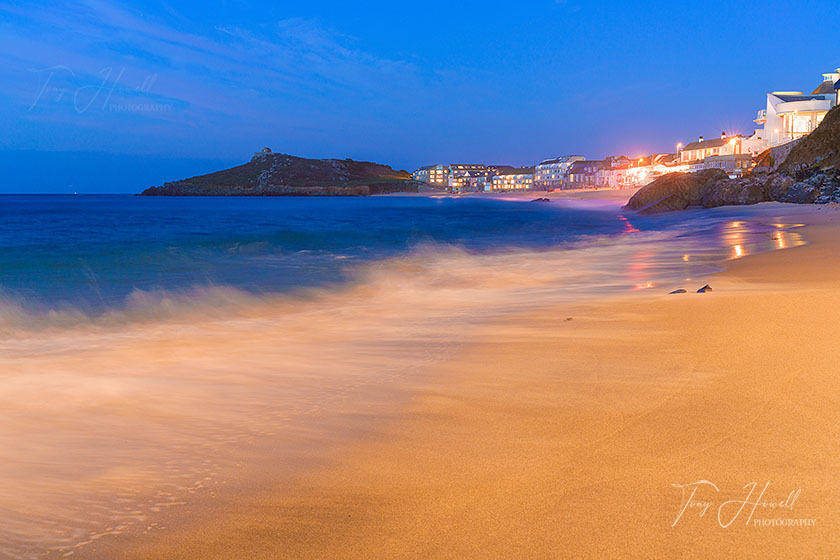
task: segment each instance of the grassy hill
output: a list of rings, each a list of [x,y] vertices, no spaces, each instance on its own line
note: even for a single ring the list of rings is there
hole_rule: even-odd
[[[167,183],[162,186],[148,188],[141,194],[148,196],[358,196],[396,192],[418,192],[420,184],[414,181],[408,172],[395,170],[388,166],[375,163],[332,159],[308,159],[282,154],[276,154],[265,150],[258,153],[246,164],[209,174]]]

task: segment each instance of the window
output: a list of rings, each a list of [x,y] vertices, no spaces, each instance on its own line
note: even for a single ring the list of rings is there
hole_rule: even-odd
[[[811,120],[810,116],[792,116],[792,132],[797,133],[806,133],[810,132],[811,128]]]

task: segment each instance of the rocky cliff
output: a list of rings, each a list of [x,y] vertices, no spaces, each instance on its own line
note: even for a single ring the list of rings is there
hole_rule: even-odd
[[[375,163],[332,159],[309,159],[274,153],[267,149],[256,153],[250,162],[227,170],[167,183],[162,186],[149,188],[140,194],[148,196],[363,196],[399,192],[418,192],[421,183],[415,182],[408,172],[395,170],[388,166]]]
[[[642,213],[654,213],[685,209],[691,206],[713,207],[729,205],[743,205],[769,201],[796,203],[819,203],[840,202],[840,111],[840,107],[836,107],[830,111],[817,129],[791,147],[790,152],[776,172],[760,173],[732,180],[721,170],[708,170],[692,174],[676,173],[663,176],[638,191],[624,208]]]

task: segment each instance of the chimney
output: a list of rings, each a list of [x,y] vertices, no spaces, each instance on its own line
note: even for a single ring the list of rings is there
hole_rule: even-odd
[[[724,130],[721,134],[721,139],[726,139],[727,137],[727,135],[725,131]]]
[[[699,142],[703,142],[704,141],[704,137],[702,136],[699,137]]]

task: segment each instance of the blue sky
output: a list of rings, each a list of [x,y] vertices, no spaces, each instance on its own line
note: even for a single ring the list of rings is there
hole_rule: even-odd
[[[4,171],[1,192],[134,192],[148,186],[242,162],[262,146],[301,156],[366,159],[408,169],[430,163],[457,161],[532,164],[547,156],[576,153],[595,158],[672,150],[677,142],[728,132],[750,133],[755,112],[764,106],[766,91],[782,89],[812,90],[822,74],[840,66],[840,48],[832,47],[833,23],[840,20],[840,4],[834,1],[781,2],[650,2],[618,3],[552,0],[508,2],[241,2],[111,2],[107,0],[0,2],[0,164]]]

